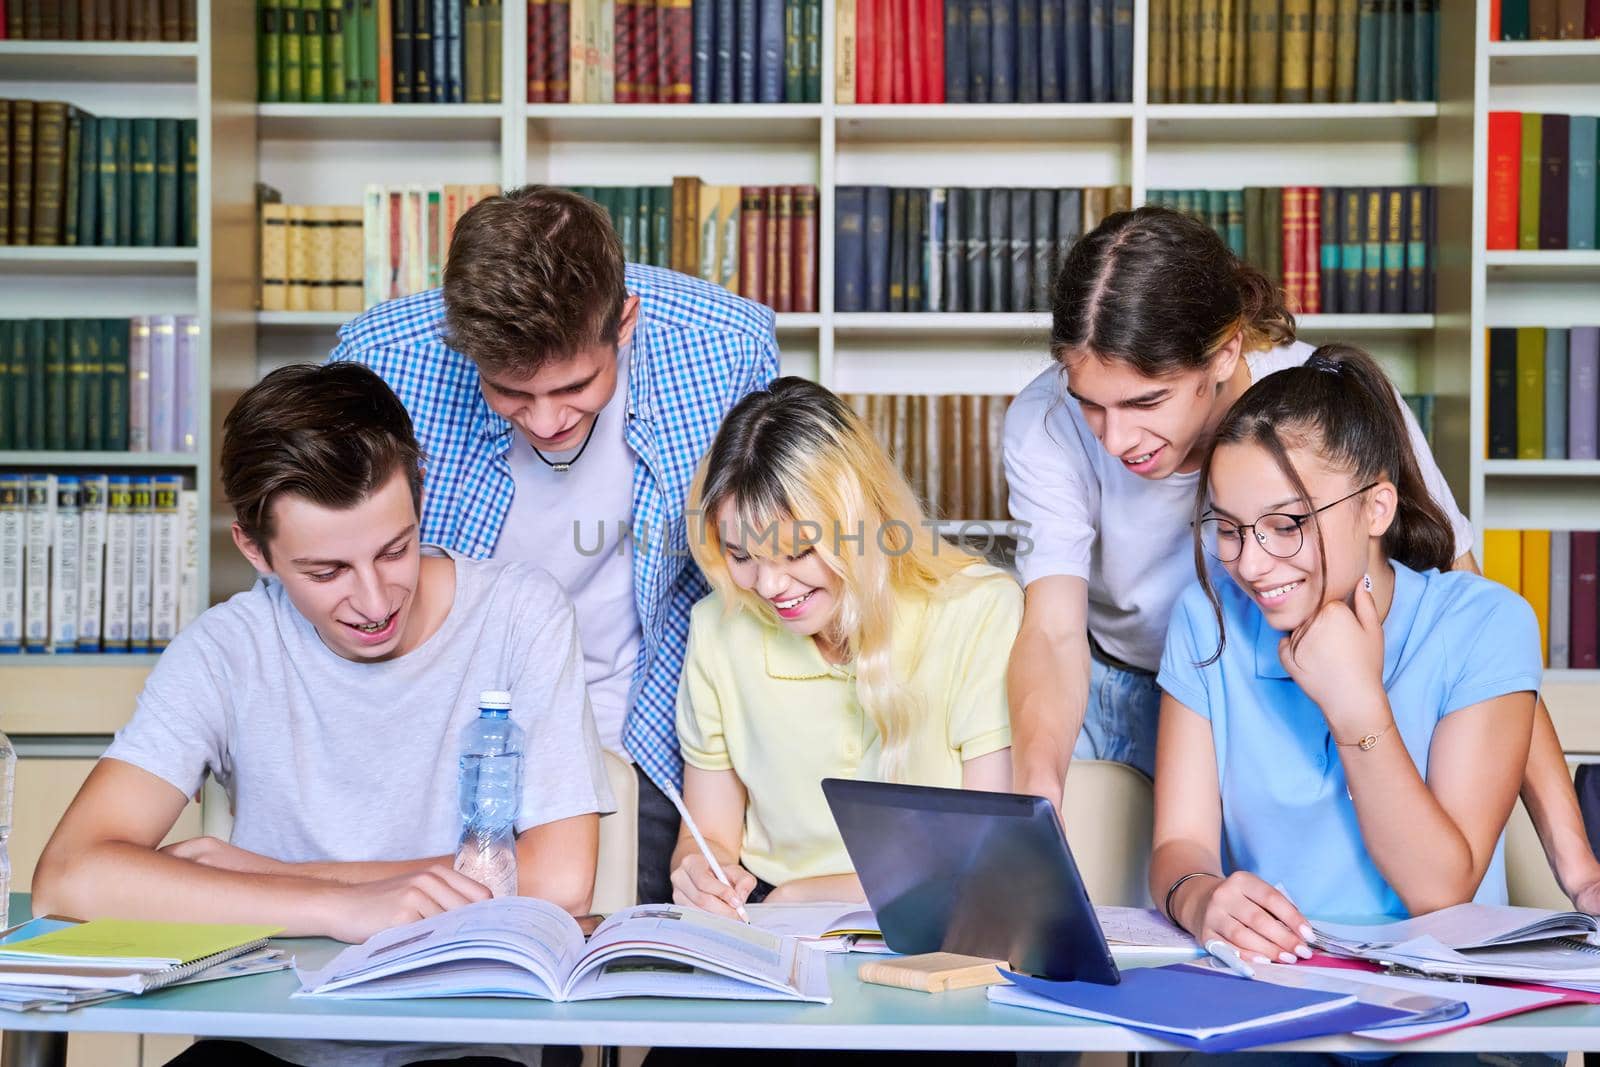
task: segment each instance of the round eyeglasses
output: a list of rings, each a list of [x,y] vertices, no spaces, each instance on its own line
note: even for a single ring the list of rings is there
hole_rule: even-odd
[[[1243,550],[1245,532],[1249,531],[1264,551],[1277,558],[1292,558],[1302,549],[1304,541],[1304,525],[1313,516],[1358,496],[1379,483],[1373,482],[1337,500],[1302,514],[1274,513],[1263,515],[1253,523],[1242,524],[1218,517],[1209,517],[1200,521],[1199,528],[1205,549],[1221,563],[1231,563],[1239,559]]]

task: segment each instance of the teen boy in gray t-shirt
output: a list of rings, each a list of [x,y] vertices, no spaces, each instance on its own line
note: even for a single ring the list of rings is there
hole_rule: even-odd
[[[426,556],[417,540],[421,459],[404,409],[379,378],[358,365],[280,369],[242,396],[224,427],[222,482],[237,516],[234,539],[264,580],[201,616],[163,654],[138,701],[135,714],[92,773],[42,855],[34,881],[35,909],[80,915],[272,923],[292,934],[362,940],[375,931],[486,897],[489,891],[449,867],[459,831],[456,779],[458,737],[484,689],[507,689],[527,742],[518,842],[519,889],[581,913],[590,903],[598,838],[598,814],[613,808],[587,698],[574,612],[554,580],[535,566]],[[252,1042],[297,1064],[397,1064],[464,1054],[464,1048],[286,1042]],[[236,815],[230,843],[203,838],[157,847],[209,771],[225,786]],[[204,1041],[179,1058],[183,1064],[226,1062],[229,1048]],[[537,1048],[471,1048],[473,1054],[536,1063]]]

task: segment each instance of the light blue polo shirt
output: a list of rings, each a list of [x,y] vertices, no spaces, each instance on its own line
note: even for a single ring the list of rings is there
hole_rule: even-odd
[[[1232,580],[1222,573],[1213,578],[1229,637],[1220,659],[1205,667],[1196,666],[1218,648],[1217,616],[1197,582],[1185,591],[1174,611],[1157,681],[1162,689],[1210,722],[1219,773],[1223,821],[1222,870],[1249,870],[1270,884],[1282,883],[1303,913],[1315,917],[1408,915],[1400,897],[1386,882],[1365,847],[1341,762],[1322,713],[1290,677],[1277,655],[1282,632],[1272,629],[1259,609]],[[1533,611],[1522,598],[1498,583],[1464,572],[1415,571],[1394,562],[1395,594],[1384,624],[1384,682],[1399,736],[1425,779],[1435,724],[1452,712],[1513,691],[1538,691],[1542,673],[1539,633]],[[1474,900],[1485,903],[1507,903],[1502,838]]]

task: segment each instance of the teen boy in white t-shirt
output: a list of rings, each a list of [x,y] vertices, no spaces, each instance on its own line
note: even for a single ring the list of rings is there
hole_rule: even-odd
[[[34,911],[82,916],[271,923],[291,935],[325,935],[349,941],[489,896],[487,889],[450,868],[460,828],[456,791],[458,737],[485,689],[506,689],[528,742],[517,844],[519,891],[582,913],[590,904],[598,842],[598,814],[613,808],[586,693],[574,611],[552,578],[531,564],[472,561],[424,553],[419,538],[421,455],[404,408],[376,374],[356,364],[281,368],[244,394],[224,424],[222,486],[235,512],[234,541],[263,578],[254,587],[207,611],[164,652],[139,698],[135,714],[91,774],[48,844],[33,879]],[[256,1049],[203,1041],[181,1059],[187,1065],[266,1051],[298,1064],[398,1064],[462,1054],[462,1048],[255,1041]],[[157,847],[209,772],[226,788],[236,818],[229,843],[205,837]],[[476,1054],[537,1063],[537,1048],[474,1048]]]

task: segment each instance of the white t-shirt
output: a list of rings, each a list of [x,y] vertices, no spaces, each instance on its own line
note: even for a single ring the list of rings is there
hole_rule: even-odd
[[[573,461],[569,470],[559,473],[538,458],[524,435],[513,429],[508,457],[514,485],[513,499],[491,558],[532,561],[551,573],[573,602],[577,615],[590,701],[602,746],[627,758],[622,743],[623,724],[631,704],[635,669],[643,637],[635,600],[633,540],[622,532],[633,521],[632,485],[636,456],[625,438],[628,360],[626,347],[619,353],[616,391],[601,412],[587,448],[574,460],[577,451],[544,454],[552,462]]]
[[[1062,371],[1053,366],[1040,374],[1017,396],[1006,415],[1004,459],[1012,518],[1030,525],[1031,550],[1019,551],[1016,563],[1024,584],[1051,575],[1078,576],[1088,581],[1088,629],[1104,652],[1129,664],[1152,671],[1159,667],[1170,616],[1181,592],[1196,579],[1190,527],[1199,472],[1181,473],[1156,482],[1138,477],[1107,452],[1085,422],[1078,403],[1065,391]],[[1459,510],[1408,406],[1400,404],[1424,481],[1454,527],[1457,557],[1473,549],[1471,525]],[[1253,381],[1307,361],[1314,347],[1300,342],[1246,356]]]

